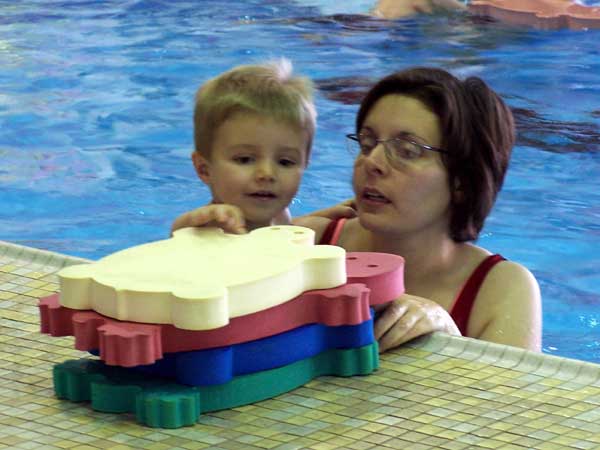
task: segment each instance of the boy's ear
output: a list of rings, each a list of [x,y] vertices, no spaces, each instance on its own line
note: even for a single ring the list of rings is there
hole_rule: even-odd
[[[197,151],[192,151],[191,157],[194,167],[198,176],[205,184],[209,184],[210,180],[210,164],[208,160]]]

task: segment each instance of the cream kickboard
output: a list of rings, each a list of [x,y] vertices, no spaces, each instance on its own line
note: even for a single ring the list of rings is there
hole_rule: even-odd
[[[129,248],[112,254],[92,263],[66,267],[59,272],[61,305],[73,309],[92,309],[101,314],[117,319],[137,322],[171,324],[179,328],[191,330],[207,330],[227,325],[230,318],[251,314],[286,302],[308,290],[333,288],[346,283],[345,251],[339,247],[324,245],[314,245],[314,232],[308,228],[293,226],[275,226],[257,229],[246,235],[227,234],[217,228],[188,228],[176,231],[172,238]]]

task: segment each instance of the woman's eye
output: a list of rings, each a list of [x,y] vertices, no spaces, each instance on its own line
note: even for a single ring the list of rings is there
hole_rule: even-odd
[[[417,146],[411,143],[405,142],[401,142],[395,148],[396,152],[401,158],[406,159],[415,159],[420,157],[423,153],[421,149]]]
[[[360,141],[360,149],[362,154],[369,154],[371,151],[376,145],[375,143],[368,140],[364,141]]]

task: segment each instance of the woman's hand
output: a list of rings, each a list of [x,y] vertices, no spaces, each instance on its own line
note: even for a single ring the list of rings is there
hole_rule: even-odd
[[[171,228],[171,234],[176,230],[187,227],[192,227],[215,226],[221,228],[225,231],[230,233],[239,234],[247,233],[244,216],[242,210],[235,206],[227,204],[210,204],[183,214],[176,219]]]
[[[433,301],[420,297],[404,294],[393,302],[384,306],[375,322],[374,329],[375,337],[379,342],[379,349],[381,353],[398,346],[419,336],[436,331],[440,331],[453,335],[461,336],[459,330],[447,311]]]

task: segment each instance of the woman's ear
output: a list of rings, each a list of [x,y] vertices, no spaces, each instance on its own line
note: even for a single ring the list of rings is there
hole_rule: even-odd
[[[210,185],[210,162],[203,156],[197,151],[192,151],[191,157],[195,170],[198,176],[205,184]]]

